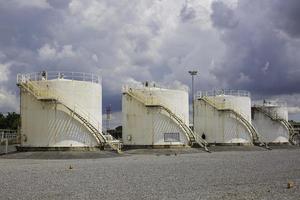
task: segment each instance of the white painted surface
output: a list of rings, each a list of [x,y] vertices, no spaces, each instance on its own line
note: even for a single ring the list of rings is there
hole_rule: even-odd
[[[187,144],[187,139],[184,133],[178,124],[171,118],[167,112],[160,108],[156,107],[147,107],[139,101],[123,93],[122,102],[123,125],[122,136],[124,145],[178,145]],[[132,92],[138,95],[141,95],[145,98],[158,100],[159,101],[170,109],[174,113],[178,116],[188,125],[189,121],[188,102],[188,94],[186,91],[165,89],[149,87],[145,87],[141,88],[132,88]],[[179,133],[180,140],[177,142],[168,142],[164,141],[164,133]]]
[[[208,104],[201,100],[195,100],[195,133],[201,135],[205,134],[206,140],[210,143],[251,143],[252,140],[249,131],[244,124],[240,121],[238,117],[231,113],[226,111],[219,111]],[[227,95],[218,95],[206,97],[211,100],[220,104],[223,104],[225,108],[229,108],[233,109],[242,114],[245,118],[251,122],[251,101],[250,97],[237,96]]]
[[[61,104],[54,102],[40,101],[27,92],[21,90],[21,115],[22,125],[21,130],[22,136],[22,146],[35,147],[75,147],[96,146],[97,142],[84,125],[77,119],[72,117],[67,109]],[[46,90],[56,90],[68,106],[75,109],[79,107],[83,110],[89,113],[91,117],[95,118],[100,124],[92,124],[101,130],[102,124],[102,88],[100,84],[96,83],[80,81],[60,79],[55,79],[53,80],[47,80],[35,81],[38,85]],[[80,113],[82,111],[76,110]]]
[[[272,143],[287,143],[289,139],[289,132],[287,128],[279,121],[273,120],[269,117],[263,113],[259,111],[254,109],[252,118],[253,117],[252,121],[254,126],[260,134],[261,135],[261,139],[263,142]],[[287,108],[285,107],[277,106],[279,107],[273,106],[263,106],[262,109],[264,109],[275,118],[282,118],[286,120],[288,120],[287,115]]]

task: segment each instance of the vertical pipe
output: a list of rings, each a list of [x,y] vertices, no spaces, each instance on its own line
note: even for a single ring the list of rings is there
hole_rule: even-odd
[[[5,152],[7,155],[8,151],[8,138],[6,138],[5,141],[5,147],[6,145]]]

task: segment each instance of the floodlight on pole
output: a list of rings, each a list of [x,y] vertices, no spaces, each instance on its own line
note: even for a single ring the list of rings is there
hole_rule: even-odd
[[[192,77],[192,117],[193,127],[192,125],[194,131],[194,126],[195,122],[194,121],[194,98],[195,100],[194,95],[194,76],[197,75],[197,71],[195,70],[191,70],[193,71],[188,71],[188,72]]]

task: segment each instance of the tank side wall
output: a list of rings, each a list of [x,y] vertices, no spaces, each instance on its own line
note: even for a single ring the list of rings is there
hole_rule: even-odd
[[[72,115],[69,110],[59,103],[48,101],[42,101],[38,100],[30,94],[22,90],[21,95],[21,100],[22,124],[21,131],[23,135],[22,140],[22,146],[39,147],[56,147],[93,146],[97,146],[97,141],[91,134],[81,121]],[[53,88],[59,90],[64,100],[66,100],[69,107],[73,109],[76,104],[80,104],[80,107],[87,112],[92,113],[99,122],[101,127],[102,120],[101,111],[102,107],[101,103],[102,99],[101,89],[101,85],[77,81],[63,81],[41,81],[37,83],[42,87],[47,88]]]
[[[224,102],[226,107],[230,107],[239,112],[251,123],[251,99],[248,97],[233,96],[225,95],[219,95],[221,96],[208,97],[211,99],[220,103]]]
[[[245,126],[238,120],[234,114],[227,112],[219,111],[203,101],[197,100],[195,103],[195,132],[201,136],[204,134],[206,139],[209,143],[251,143],[251,138],[249,132]]]
[[[122,101],[123,129],[122,137],[124,145],[178,145],[187,144],[187,139],[184,133],[176,122],[171,118],[167,112],[160,108],[156,107],[147,107],[142,103],[135,99],[123,93]],[[179,91],[159,90],[151,91],[147,88],[141,91],[133,90],[133,92],[137,92],[139,94],[149,98],[154,97],[158,99],[184,121],[188,126],[188,94],[184,92]],[[165,140],[165,133],[170,134],[179,134],[179,141],[175,142],[175,141],[170,142]]]
[[[289,134],[288,130],[281,122],[272,120],[264,114],[261,112],[254,110],[253,115],[253,119],[252,121],[254,126],[260,134],[261,135],[261,139],[265,142],[272,143],[284,143],[288,142]]]
[[[125,94],[123,94],[122,99],[122,126],[123,126],[122,130],[122,134],[123,144],[126,145],[153,145],[153,137],[152,118],[153,118],[152,114],[148,112],[146,107],[140,102],[129,96]]]

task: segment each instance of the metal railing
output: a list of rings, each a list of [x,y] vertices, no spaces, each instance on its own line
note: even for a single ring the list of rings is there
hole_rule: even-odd
[[[17,83],[25,82],[30,81],[39,81],[46,80],[65,79],[70,80],[83,81],[95,83],[101,83],[102,79],[101,80],[101,76],[90,73],[77,72],[59,71],[43,71],[41,72],[35,72],[31,73],[19,74],[17,76]]]
[[[287,107],[287,102],[278,100],[264,100],[262,104],[263,106],[278,107]]]
[[[294,137],[295,133],[293,126],[288,122],[289,121],[285,119],[281,117],[280,117],[276,111],[271,112],[270,110],[264,109],[266,107],[262,106],[257,106],[257,105],[252,108],[254,108],[265,115],[266,116],[270,118],[271,120],[280,122],[288,131],[289,133],[289,139],[290,143],[294,144],[293,140],[291,139]]]
[[[18,136],[18,134],[17,130],[4,129],[0,129],[0,139],[8,139],[9,141],[12,140],[16,140]]]
[[[269,107],[267,106],[255,105],[252,107],[256,108],[260,111],[269,116],[274,120],[287,120],[283,118],[282,119],[282,115],[281,117],[276,110],[265,109]]]
[[[236,96],[245,97],[249,97],[251,96],[250,92],[243,90],[239,90],[223,89],[215,89],[217,90],[205,91],[198,91],[196,95],[196,97],[200,98],[204,97],[213,96],[225,95]]]
[[[18,139],[20,137],[18,137],[19,135],[17,130],[1,129],[0,130],[0,145],[1,147],[3,143],[5,145],[4,149],[5,148],[3,152],[1,149],[0,154],[4,153],[5,154],[9,153],[8,152],[8,145],[12,143],[18,143]]]
[[[238,113],[244,118],[248,120],[250,119],[250,116],[243,112],[240,108],[241,107],[239,107],[232,103],[228,101],[217,101],[211,98],[208,98],[208,96],[205,96],[201,98],[204,99],[215,107],[220,110],[223,110],[230,109]]]
[[[183,87],[182,88],[178,88],[170,86],[162,85],[155,83],[149,83],[149,84],[147,87],[145,84],[141,83],[129,83],[131,84],[126,84],[122,86],[122,91],[125,91],[131,88],[135,90],[166,90],[166,89],[171,90],[188,91],[188,89]]]
[[[250,133],[253,141],[267,146],[265,147],[269,148],[266,144],[260,141],[260,139],[264,139],[258,132],[254,127],[249,120],[249,116],[244,113],[238,109],[230,106],[229,107],[230,103],[225,104],[225,102],[223,103],[217,102],[207,97],[203,97],[199,99],[201,99],[208,103],[216,109],[219,110],[227,110],[232,112],[236,114],[236,116],[240,119],[242,123],[244,123],[246,127]]]
[[[100,131],[101,131],[101,125],[100,123],[93,115],[88,112],[81,106],[75,103],[70,103],[75,101],[74,100],[73,98],[72,101],[71,101],[63,96],[63,92],[58,89],[48,88],[41,88],[36,82],[30,81],[23,85],[25,87],[31,91],[37,99],[42,99],[40,98],[47,99],[54,99],[65,104],[66,106],[75,112],[79,113],[81,115],[87,120]]]
[[[100,122],[96,118],[96,117],[89,113],[86,109],[79,105],[75,103],[74,104],[74,99],[71,99],[65,98],[62,91],[56,88],[57,89],[49,88],[43,88],[35,81],[28,81],[24,82],[20,82],[19,84],[30,92],[38,99],[42,100],[43,99],[49,99],[58,101],[68,109],[72,111],[76,116],[77,114],[79,118],[83,118],[86,122],[82,121],[85,123],[89,123],[86,125],[93,130],[92,131],[93,135],[97,138],[98,143],[107,143],[115,150],[120,151],[119,146],[121,145],[118,145],[117,149],[115,149],[116,145],[115,146],[116,140],[111,141],[106,138],[102,133],[101,129],[102,127]],[[98,131],[96,132],[93,131],[95,129]]]

